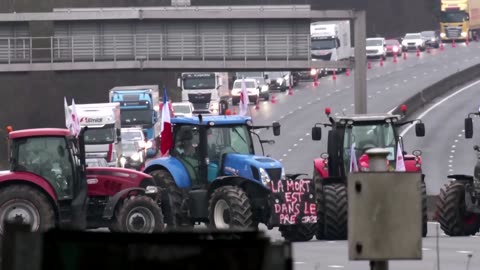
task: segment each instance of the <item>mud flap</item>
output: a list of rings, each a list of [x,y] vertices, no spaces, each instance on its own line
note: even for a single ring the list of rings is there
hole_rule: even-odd
[[[291,179],[272,181],[270,186],[272,192],[270,196],[269,206],[270,208],[269,227],[277,227],[281,225],[312,224],[317,222],[317,217],[315,191],[315,182],[311,179],[304,178],[302,179]]]

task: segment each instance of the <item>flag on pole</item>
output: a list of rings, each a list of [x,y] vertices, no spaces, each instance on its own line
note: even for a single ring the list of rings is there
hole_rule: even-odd
[[[78,136],[80,132],[80,120],[77,113],[75,103],[73,98],[72,101],[72,108],[71,117],[73,134],[76,136]]]
[[[167,90],[165,86],[164,88],[163,105],[162,109],[161,130],[161,137],[160,146],[161,156],[167,156],[171,147],[173,142],[173,138],[171,122],[171,118],[169,106],[165,106],[165,104],[168,104]]]
[[[399,140],[398,144],[397,142],[397,147],[396,164],[396,171],[406,171],[403,155],[403,150]]]
[[[355,142],[353,142],[351,146],[350,153],[350,172],[357,172],[359,171],[358,167],[358,163],[356,158],[355,147]]]
[[[241,86],[240,100],[239,109],[239,114],[240,116],[244,116],[247,115],[249,102],[248,94],[245,81],[243,77],[242,79]]]
[[[73,127],[72,118],[71,113],[68,107],[68,103],[67,102],[66,97],[64,97],[64,106],[65,120],[66,128],[70,130],[71,133],[74,134]]]

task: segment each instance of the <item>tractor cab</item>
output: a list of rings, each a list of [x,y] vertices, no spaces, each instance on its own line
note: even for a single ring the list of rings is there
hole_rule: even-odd
[[[358,165],[358,169],[362,171],[368,171],[368,157],[365,152],[372,148],[386,148],[390,153],[387,158],[388,162],[388,166],[390,170],[395,169],[396,158],[399,143],[404,150],[402,137],[398,133],[398,127],[421,120],[407,121],[402,121],[401,115],[381,114],[347,115],[335,117],[330,117],[330,107],[324,111],[329,118],[330,124],[316,124],[312,129],[312,140],[320,140],[322,132],[321,125],[328,126],[332,128],[329,132],[328,139],[328,153],[322,154],[321,160],[316,160],[316,163],[328,162],[320,167],[328,167],[328,176],[345,177],[349,171],[352,158],[350,154],[354,153]],[[415,126],[416,136],[421,137],[425,136],[425,128],[423,122],[418,122]],[[413,161],[419,162],[420,151],[415,149]],[[327,173],[325,169],[323,175]],[[406,152],[401,153],[405,156]]]
[[[172,119],[173,126],[173,146],[169,154],[182,163],[188,173],[192,186],[203,186],[214,181],[219,176],[239,174],[238,169],[237,162],[255,155],[254,145],[252,137],[253,130],[259,126],[253,126],[250,118],[240,117],[208,116],[203,116],[188,118],[180,118]],[[278,123],[274,123],[273,127],[274,131],[274,135],[278,136],[280,127]],[[272,141],[260,140],[261,143],[272,143]]]

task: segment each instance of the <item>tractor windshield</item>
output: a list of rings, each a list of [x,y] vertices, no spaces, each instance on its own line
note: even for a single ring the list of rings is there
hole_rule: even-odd
[[[12,170],[19,171],[29,172],[37,175],[48,181],[55,190],[59,199],[67,199],[72,197],[72,185],[74,180],[71,156],[65,137],[31,137],[18,139],[14,141],[13,157],[12,162]]]
[[[346,127],[344,139],[344,152],[346,168],[348,168],[350,163],[350,155],[352,143],[355,143],[355,152],[357,160],[369,149],[378,147],[387,149],[390,153],[387,160],[393,161],[395,156],[396,138],[393,125],[390,123],[380,123],[382,124],[374,123],[357,123]]]

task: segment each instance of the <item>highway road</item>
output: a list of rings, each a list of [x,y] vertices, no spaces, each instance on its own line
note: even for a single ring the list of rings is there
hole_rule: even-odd
[[[476,161],[476,156],[473,150],[473,145],[479,144],[478,139],[480,135],[480,121],[474,117],[474,139],[465,139],[463,123],[468,113],[477,111],[480,105],[478,98],[480,91],[480,80],[467,83],[463,86],[457,88],[433,101],[430,106],[416,112],[414,117],[420,118],[426,123],[426,136],[422,139],[417,139],[414,134],[414,128],[403,130],[406,149],[422,149],[424,161],[423,167],[427,177],[427,185],[432,193],[437,193],[442,185],[448,181],[446,175],[454,173],[471,174]],[[469,262],[469,269],[480,269],[480,234],[468,237],[450,237],[445,235],[435,222],[429,222],[428,237],[423,239],[423,259],[419,261],[390,261],[390,269],[407,269],[411,270],[436,269],[437,259],[440,259],[440,269],[459,270],[467,269],[467,262]],[[296,270],[319,269],[368,269],[368,262],[362,261],[348,261],[348,241],[317,241],[313,240],[308,242],[294,244],[294,266]],[[267,233],[274,239],[281,239],[279,233],[274,230]],[[438,229],[438,247],[439,257],[437,257],[437,227]],[[467,254],[472,254],[470,261]]]
[[[349,77],[339,73],[335,82],[330,76],[321,79],[319,87],[314,87],[312,82],[301,83],[296,87],[293,97],[283,93],[275,94],[277,103],[261,102],[258,110],[251,108],[251,114],[256,123],[264,125],[278,120],[282,125],[282,135],[274,138],[277,144],[266,146],[266,153],[283,162],[289,172],[304,172],[311,175],[313,168],[313,160],[326,150],[326,140],[319,142],[312,142],[310,132],[314,122],[328,121],[323,113],[326,106],[331,106],[333,114],[353,113],[353,74]],[[427,177],[427,192],[431,195],[437,195],[440,187],[447,181],[445,176],[450,173],[472,173],[475,157],[472,147],[480,133],[480,128],[476,127],[477,133],[473,140],[464,140],[463,135],[463,120],[469,111],[476,111],[480,105],[476,98],[480,90],[480,83],[441,103],[422,118],[426,125],[426,137],[416,138],[412,129],[405,134],[405,147],[408,152],[417,149],[423,150],[424,168]],[[409,53],[407,60],[398,59],[398,63],[393,63],[390,57],[382,68],[378,61],[372,62],[373,68],[368,71],[368,112],[387,112],[420,90],[463,68],[479,63],[478,51],[480,47],[478,43],[471,43],[469,47],[461,46],[454,48],[447,46],[445,51],[434,51],[430,54],[423,53],[418,59],[414,53]],[[437,258],[436,231],[438,225],[433,221],[429,225],[429,234],[423,241],[423,259],[419,261],[390,261],[390,269],[409,269],[413,270],[436,269],[437,260],[440,260],[440,269],[468,269],[480,269],[480,251],[479,236],[451,238],[447,236],[439,229],[439,258]],[[294,266],[296,270],[325,269],[368,269],[368,261],[355,262],[348,259],[348,241],[321,241],[313,240],[308,242],[294,244]],[[267,232],[273,239],[282,239],[277,230]],[[271,131],[261,131],[262,137],[273,138]],[[468,254],[474,254],[469,262]],[[441,101],[442,97],[435,101]]]
[[[261,131],[262,137],[275,139],[276,145],[265,145],[266,153],[283,162],[288,173],[306,173],[310,175],[313,171],[313,160],[326,150],[325,139],[320,142],[311,141],[311,127],[317,122],[327,122],[324,112],[325,106],[331,106],[333,114],[354,113],[353,98],[353,71],[349,77],[344,74],[338,74],[336,81],[330,76],[319,79],[319,87],[314,87],[312,82],[302,82],[294,89],[292,97],[285,93],[274,93],[276,104],[269,101],[260,102],[258,111],[252,105],[250,111],[255,124],[268,124],[274,121],[279,121],[282,126],[282,135],[274,138],[270,131]],[[367,80],[368,98],[368,112],[370,113],[390,111],[404,100],[426,87],[464,68],[480,63],[478,52],[480,43],[470,43],[471,46],[459,45],[455,48],[446,46],[444,51],[432,50],[431,54],[424,53],[418,58],[413,51],[407,54],[407,60],[399,59],[397,63],[392,63],[392,58],[388,58],[382,68],[378,60],[371,61],[372,69],[368,70]],[[323,134],[328,134],[325,128]],[[415,141],[424,138],[414,138]],[[430,192],[433,190],[427,187]]]

